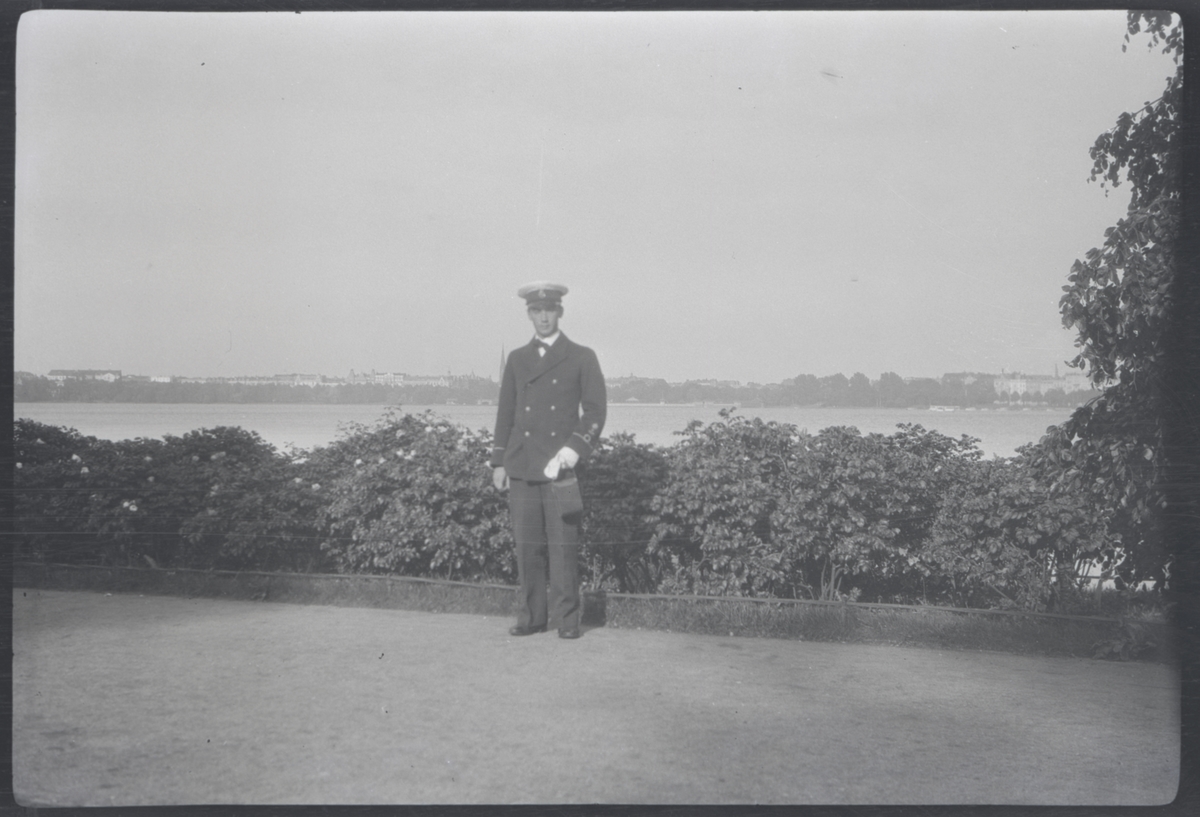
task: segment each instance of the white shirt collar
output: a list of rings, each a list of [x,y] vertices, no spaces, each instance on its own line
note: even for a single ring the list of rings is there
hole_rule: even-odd
[[[551,347],[557,340],[561,334],[561,330],[556,330],[553,334],[544,338],[535,335],[535,341],[539,341]]]

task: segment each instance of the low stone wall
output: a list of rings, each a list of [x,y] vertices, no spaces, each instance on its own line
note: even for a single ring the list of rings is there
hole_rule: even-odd
[[[1153,642],[1154,648],[1139,656],[1145,660],[1170,661],[1175,653],[1171,628],[1166,622],[1127,622],[1106,618],[913,606],[735,598],[611,594],[583,591],[583,623],[588,626],[649,629],[702,634],[921,646],[943,649],[981,649],[1083,657],[1092,656],[1097,644],[1129,637]],[[85,566],[22,562],[14,564],[15,587],[180,596],[503,616],[515,616],[516,587],[407,577],[352,574],[304,574]]]
[[[13,582],[16,587],[105,592],[114,592],[361,607],[506,616],[514,613],[516,587],[496,584],[479,584],[404,577],[351,574],[297,574],[233,571],[210,571],[15,563]],[[584,623],[596,625],[604,622],[603,596],[584,592]]]

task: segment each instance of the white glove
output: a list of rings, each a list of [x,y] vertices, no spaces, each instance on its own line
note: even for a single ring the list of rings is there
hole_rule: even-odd
[[[565,468],[569,469],[574,467],[578,463],[579,456],[578,452],[568,447],[562,447],[549,462],[544,470],[544,474],[549,480],[556,480],[561,469]]]

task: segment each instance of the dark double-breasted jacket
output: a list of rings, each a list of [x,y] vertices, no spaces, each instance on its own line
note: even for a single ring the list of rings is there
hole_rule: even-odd
[[[540,356],[535,341],[512,351],[507,358],[501,385],[491,463],[493,467],[503,465],[510,477],[533,482],[548,481],[543,471],[551,458],[564,446],[572,448],[584,460],[598,443],[606,418],[606,388],[597,357],[591,349],[574,343],[562,333],[544,357]]]

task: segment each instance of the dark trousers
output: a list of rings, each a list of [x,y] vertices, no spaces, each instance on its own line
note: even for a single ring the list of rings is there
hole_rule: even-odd
[[[578,570],[578,520],[564,521],[561,510],[549,483],[532,483],[517,479],[510,479],[509,506],[515,541],[520,584],[518,625],[532,627],[553,626],[563,628],[577,628],[580,622],[580,600]],[[549,600],[547,594],[547,578],[549,582]]]

